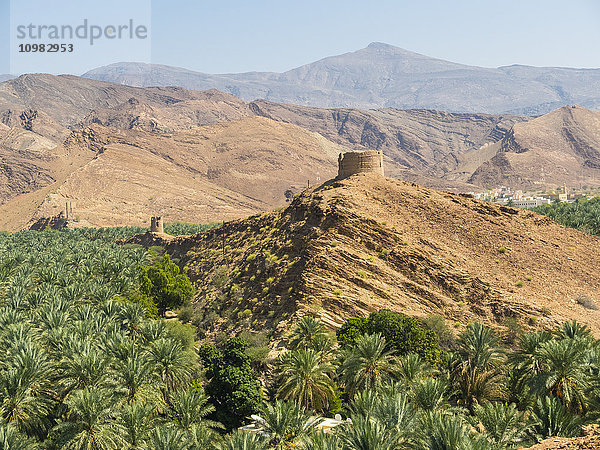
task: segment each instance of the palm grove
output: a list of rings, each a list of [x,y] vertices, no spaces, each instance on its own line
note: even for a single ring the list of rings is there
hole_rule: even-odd
[[[198,342],[194,326],[160,318],[165,311],[188,304],[193,293],[189,280],[166,254],[129,245],[115,245],[115,240],[138,230],[101,230],[25,232],[0,235],[0,449],[90,449],[153,448],[162,449],[260,449],[283,448],[328,449],[500,449],[526,446],[548,436],[577,436],[585,424],[598,420],[600,409],[600,347],[587,328],[572,321],[552,331],[518,332],[501,337],[480,323],[468,324],[457,337],[440,316],[419,321],[388,311],[373,312],[369,317],[349,319],[334,336],[310,316],[301,320],[287,338],[287,349],[275,359],[267,358],[266,342],[249,333],[208,342]],[[319,431],[320,416],[343,415],[343,423],[327,434]],[[262,433],[236,431],[256,413]]]

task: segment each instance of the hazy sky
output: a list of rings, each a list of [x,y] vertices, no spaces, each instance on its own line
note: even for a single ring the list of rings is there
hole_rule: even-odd
[[[150,62],[178,66],[209,73],[253,71],[283,71],[328,56],[360,49],[376,40],[431,56],[462,63],[492,67],[514,64],[545,66],[600,67],[600,0],[534,0],[474,1],[428,0],[412,1],[372,0],[368,1],[308,0],[299,1],[251,0],[210,1],[198,0],[12,0],[0,0],[0,73],[30,71],[79,74],[97,66],[125,60]],[[132,19],[136,25],[146,24],[150,30],[146,39],[99,40],[91,47],[88,41],[45,40],[52,43],[73,42],[76,50],[71,54],[19,54],[16,50],[19,43],[35,43],[43,40],[16,40],[16,26],[30,23],[78,26],[85,18],[100,26],[119,25]]]

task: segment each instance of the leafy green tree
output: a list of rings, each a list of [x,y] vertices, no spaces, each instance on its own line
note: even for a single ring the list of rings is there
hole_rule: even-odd
[[[237,427],[252,414],[258,411],[262,400],[262,392],[256,376],[251,367],[251,359],[245,352],[249,345],[246,340],[238,337],[229,339],[222,350],[217,348],[213,345],[203,345],[199,350],[199,354],[206,371],[206,375],[209,381],[206,387],[206,391],[216,409],[214,417],[229,429]]]
[[[373,312],[366,318],[358,318],[348,319],[336,333],[340,345],[345,347],[353,344],[359,335],[380,333],[387,341],[387,349],[401,355],[416,353],[431,363],[435,363],[440,359],[441,353],[437,337],[433,331],[422,326],[416,319],[387,310]]]
[[[151,266],[142,266],[140,269],[140,292],[152,298],[156,304],[160,314],[164,314],[167,309],[179,307],[190,301],[193,295],[193,287],[187,275],[181,274],[178,266],[170,259],[169,255],[166,254]]]

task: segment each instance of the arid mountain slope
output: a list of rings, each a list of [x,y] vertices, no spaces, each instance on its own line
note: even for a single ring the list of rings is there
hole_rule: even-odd
[[[0,121],[6,124],[5,116],[12,113],[18,115],[24,110],[30,110],[43,112],[65,127],[75,127],[96,109],[96,113],[86,120],[91,121],[95,118],[101,121],[105,108],[116,108],[126,114],[128,101],[133,97],[135,102],[147,105],[148,108],[175,108],[177,115],[188,114],[190,119],[194,117],[193,126],[206,125],[229,120],[239,119],[245,115],[246,104],[232,95],[213,90],[204,92],[192,91],[175,87],[169,87],[142,89],[67,75],[55,76],[47,74],[27,74],[0,84]],[[188,102],[189,110],[183,113],[177,108],[182,101]]]
[[[448,113],[439,111],[386,109],[366,111],[348,108],[336,109],[321,109],[275,103],[264,101],[255,101],[249,104],[253,113],[276,120],[295,124],[320,134],[337,143],[360,150],[371,149],[382,150],[386,156],[398,166],[420,174],[439,177],[456,168],[461,155],[479,148],[487,143],[493,143],[501,139],[513,124],[526,120],[524,116]],[[388,171],[389,175],[394,175],[394,171]]]
[[[390,175],[418,181],[428,185],[456,190],[472,190],[477,188],[466,184],[466,178],[438,181],[442,174],[456,167],[461,155],[477,149],[485,144],[497,142],[513,124],[527,119],[521,116],[497,116],[481,114],[454,114],[424,110],[404,111],[391,109],[366,111],[351,109],[321,109],[259,101],[248,104],[231,95],[215,91],[198,92],[177,88],[135,88],[74,77],[34,74],[23,76],[0,85],[0,122],[10,126],[24,128],[61,143],[68,134],[69,130],[96,124],[124,130],[139,130],[162,134],[211,124],[228,122],[258,115],[282,122],[290,123],[320,134],[331,141],[349,148],[363,150],[369,148],[382,149],[386,155],[386,169]]]
[[[483,186],[494,186],[502,184],[525,188],[534,187],[554,187],[566,184],[570,186],[591,185],[600,186],[600,112],[591,110],[578,106],[565,106],[555,111],[527,122],[515,124],[497,145],[495,155],[476,169],[468,181]]]
[[[169,133],[158,134],[140,130],[122,130],[96,125],[72,133],[64,146],[70,154],[81,152],[90,156],[86,163],[75,167],[68,176],[52,185],[52,191],[44,196],[38,208],[28,216],[22,213],[18,222],[0,223],[4,227],[13,229],[40,218],[53,216],[62,211],[67,200],[73,203],[74,214],[82,221],[99,226],[144,224],[152,214],[162,215],[167,221],[184,220],[197,223],[232,219],[246,216],[285,204],[286,198],[305,187],[309,181],[313,183],[335,177],[337,155],[344,149],[319,135],[289,124],[280,123],[264,118],[255,117],[237,121]],[[0,207],[0,213],[10,210],[19,204],[16,199]]]
[[[567,104],[578,103],[591,108],[600,108],[600,69],[580,69],[545,67],[513,66],[490,68],[464,65],[429,57],[386,44],[375,42],[357,51],[325,58],[282,73],[257,72],[233,74],[208,74],[175,67],[134,63],[119,63],[94,69],[82,75],[89,78],[134,86],[176,86],[202,90],[215,88],[249,101],[259,98],[277,102],[319,107],[430,109],[458,112],[480,112],[491,113],[542,114]]]
[[[333,326],[350,316],[366,314],[374,309],[387,308],[417,316],[436,313],[463,324],[476,319],[498,327],[507,315],[533,327],[551,326],[555,322],[575,318],[591,326],[595,333],[600,333],[600,311],[585,310],[573,300],[579,295],[586,295],[597,301],[600,287],[600,239],[559,225],[549,219],[531,212],[479,201],[463,196],[440,192],[394,179],[362,174],[305,191],[287,209],[228,223],[210,232],[165,243],[169,252],[179,257],[198,287],[198,308],[219,311],[219,316],[235,318],[231,323],[215,323],[215,328],[223,330],[245,316],[254,328],[273,326],[305,314],[314,314]]]
[[[528,122],[524,116],[448,113],[435,111],[386,109],[365,111],[350,108],[324,109],[274,103],[262,100],[248,103],[216,90],[199,92],[176,88],[135,88],[75,77],[38,74],[24,76],[0,84],[0,203],[13,202],[3,210],[0,227],[24,226],[30,219],[62,211],[65,199],[77,199],[81,215],[96,226],[144,221],[153,212],[173,219],[199,221],[232,219],[285,204],[285,195],[334,176],[337,153],[352,149],[383,149],[386,174],[444,190],[472,192],[491,185],[531,186],[542,175],[545,184],[577,183],[595,184],[598,142],[597,113],[580,108],[565,108]],[[89,127],[97,133],[82,140],[80,134]],[[134,175],[127,185],[127,171]],[[157,176],[162,170],[171,175]],[[156,161],[145,166],[146,159]]]

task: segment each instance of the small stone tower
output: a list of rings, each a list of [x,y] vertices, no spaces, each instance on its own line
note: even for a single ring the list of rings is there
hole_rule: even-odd
[[[158,216],[154,216],[156,217],[151,217],[151,224],[150,231],[154,233],[164,233],[163,221],[162,217]]]
[[[382,152],[377,150],[369,150],[362,152],[352,152],[340,153],[338,159],[338,173],[337,178],[342,179],[358,173],[375,173],[384,176]]]

